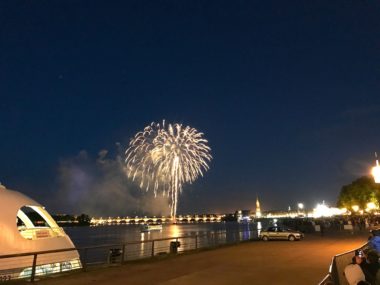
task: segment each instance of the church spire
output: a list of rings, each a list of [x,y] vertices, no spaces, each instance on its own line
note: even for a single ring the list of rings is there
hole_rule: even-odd
[[[257,195],[256,200],[256,212],[255,214],[256,218],[260,218],[261,216],[261,212],[260,203]]]

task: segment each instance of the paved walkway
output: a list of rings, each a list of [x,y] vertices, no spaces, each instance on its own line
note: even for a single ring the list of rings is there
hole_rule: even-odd
[[[42,285],[72,285],[101,284],[148,285],[152,284],[163,285],[197,285],[201,284],[214,285],[221,285],[274,284],[278,285],[285,284],[299,285],[318,284],[327,273],[333,255],[357,248],[367,241],[368,233],[352,235],[348,233],[340,234],[328,234],[323,237],[316,235],[306,235],[305,239],[299,242],[277,241],[264,242],[260,241],[254,241],[226,247],[175,256],[129,263],[121,266],[94,269],[88,272],[80,272],[67,275],[40,280],[37,284]]]

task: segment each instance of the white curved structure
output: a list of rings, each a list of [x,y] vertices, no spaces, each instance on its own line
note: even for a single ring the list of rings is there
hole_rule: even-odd
[[[78,253],[70,239],[41,205],[28,197],[18,192],[9,190],[0,184],[0,281],[31,276],[34,255],[11,257],[4,257],[10,255],[30,253],[54,250],[69,249],[73,248],[73,251],[66,251],[44,254],[38,254],[36,261],[36,275],[43,275],[75,269],[81,267]]]

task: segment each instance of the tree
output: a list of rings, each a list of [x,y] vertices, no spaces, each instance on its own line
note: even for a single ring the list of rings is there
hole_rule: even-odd
[[[352,205],[358,205],[362,209],[366,209],[368,203],[373,202],[378,208],[380,199],[380,184],[375,183],[372,177],[363,176],[352,182],[351,184],[343,186],[339,195],[337,205],[338,207],[343,208],[351,209]]]
[[[84,214],[82,213],[81,215],[77,217],[78,224],[81,225],[90,225],[91,218],[86,214]]]

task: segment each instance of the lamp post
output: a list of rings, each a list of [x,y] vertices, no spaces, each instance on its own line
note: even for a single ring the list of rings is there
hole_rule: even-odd
[[[304,204],[302,203],[298,203],[297,207],[298,205],[298,215],[301,215],[301,213],[304,208]]]
[[[372,174],[374,178],[375,182],[376,183],[380,183],[380,167],[379,162],[377,157],[377,153],[375,152],[376,161],[376,165],[372,168]]]

